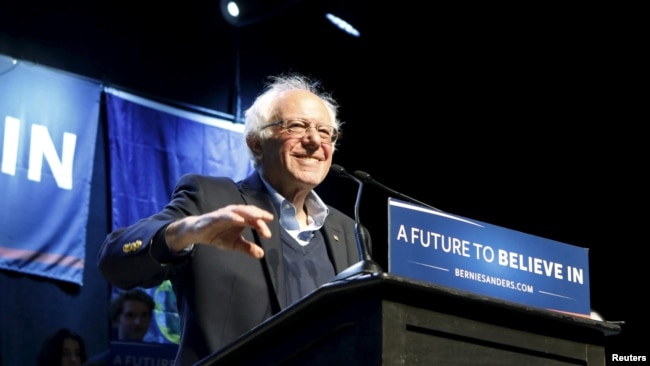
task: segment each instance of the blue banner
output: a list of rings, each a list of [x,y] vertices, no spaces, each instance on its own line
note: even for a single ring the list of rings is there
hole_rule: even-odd
[[[56,279],[82,285],[85,256],[86,234],[101,90],[100,83],[47,68],[22,62],[0,55],[0,268]]]
[[[175,108],[115,89],[106,88],[109,148],[110,152],[110,180],[112,203],[112,221],[114,229],[130,225],[161,210],[170,199],[177,180],[185,173],[194,173],[218,176],[226,176],[238,180],[248,175],[252,169],[243,135],[243,125]]]
[[[389,203],[389,272],[395,274],[470,292],[550,310],[559,311],[589,317],[590,311],[588,249],[570,245],[447,213],[432,210],[390,198]]]
[[[226,176],[236,180],[242,179],[253,171],[243,133],[243,124],[236,124],[229,121],[183,110],[159,103],[119,90],[106,88],[110,170],[110,181],[112,204],[112,225],[114,229],[130,225],[161,210],[170,199],[177,180],[185,173],[195,173],[216,176]],[[168,281],[155,288],[147,290],[157,303],[153,322],[146,340],[151,342],[178,343],[180,333],[178,316],[175,306],[175,296]]]

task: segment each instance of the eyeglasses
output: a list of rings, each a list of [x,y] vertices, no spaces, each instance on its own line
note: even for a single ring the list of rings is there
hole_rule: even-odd
[[[325,124],[312,124],[307,121],[300,119],[290,119],[288,120],[280,121],[268,124],[262,127],[262,129],[270,127],[279,126],[290,135],[300,138],[305,136],[310,128],[315,127],[323,143],[335,143],[341,133],[333,126]]]

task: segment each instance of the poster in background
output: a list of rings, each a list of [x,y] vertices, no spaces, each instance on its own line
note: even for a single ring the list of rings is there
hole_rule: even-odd
[[[97,82],[74,75],[0,55],[0,268],[54,279],[82,285],[85,259],[86,235],[101,91],[101,85]]]

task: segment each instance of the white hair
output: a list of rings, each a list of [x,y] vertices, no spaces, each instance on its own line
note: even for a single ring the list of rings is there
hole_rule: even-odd
[[[264,91],[256,98],[251,107],[246,110],[244,116],[245,123],[244,132],[245,139],[262,140],[270,137],[272,132],[269,130],[261,129],[266,125],[276,121],[272,120],[277,117],[277,104],[285,92],[296,90],[304,90],[310,92],[318,97],[323,101],[330,116],[332,123],[335,128],[340,130],[341,122],[337,119],[338,105],[329,93],[324,92],[320,87],[320,82],[310,80],[306,76],[295,74],[269,77],[270,81],[266,85]],[[255,166],[257,162],[249,146],[249,154]]]

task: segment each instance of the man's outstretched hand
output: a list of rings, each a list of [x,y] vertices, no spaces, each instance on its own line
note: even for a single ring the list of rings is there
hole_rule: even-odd
[[[260,260],[264,255],[264,251],[259,245],[244,238],[241,232],[246,228],[251,228],[258,231],[261,236],[268,239],[272,235],[267,223],[273,220],[273,215],[269,212],[252,205],[230,205],[199,216],[188,216],[169,225],[165,233],[166,242],[171,251],[178,252],[193,244],[204,244],[211,245],[224,250],[238,250]]]

